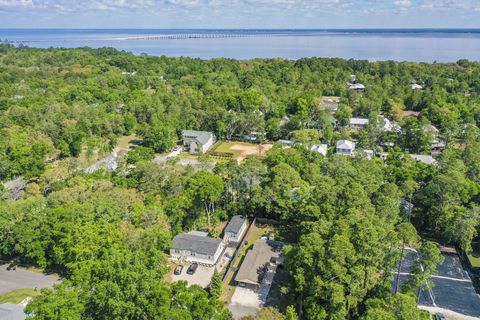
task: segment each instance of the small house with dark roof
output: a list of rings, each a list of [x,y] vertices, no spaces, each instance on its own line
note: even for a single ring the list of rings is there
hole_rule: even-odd
[[[240,215],[234,215],[226,227],[224,231],[224,236],[223,238],[226,243],[236,242],[240,242],[247,228],[247,219],[244,217]]]
[[[246,287],[257,290],[264,280],[264,277],[268,271],[273,265],[277,265],[283,263],[282,251],[283,243],[274,241],[258,239],[254,244],[252,249],[248,251],[235,277],[235,281],[239,286]]]
[[[188,130],[184,130],[182,133],[183,144],[189,148],[190,153],[194,154],[201,153],[205,153],[212,147],[216,140],[216,138],[213,132],[202,131]]]
[[[202,233],[193,231],[194,232],[176,235],[173,240],[173,245],[170,251],[171,258],[180,261],[196,262],[203,265],[212,266],[216,264],[224,249],[225,245],[221,239],[211,238]]]

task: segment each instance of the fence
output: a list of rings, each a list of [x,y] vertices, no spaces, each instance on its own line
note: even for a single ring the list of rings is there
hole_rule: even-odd
[[[235,263],[238,259],[240,254],[246,243],[245,239],[247,239],[250,232],[253,226],[255,226],[256,222],[256,217],[249,226],[247,230],[241,240],[237,246],[236,251],[234,256],[230,262],[228,267],[222,278],[223,282],[225,282],[229,273],[231,272],[235,272],[234,267]]]

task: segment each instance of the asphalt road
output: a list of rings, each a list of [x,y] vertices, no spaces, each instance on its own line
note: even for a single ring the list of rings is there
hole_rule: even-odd
[[[37,272],[30,271],[17,268],[15,271],[11,270],[10,272],[6,270],[7,265],[0,265],[0,294],[4,294],[17,289],[24,288],[39,288],[37,289],[52,287],[54,283],[61,280],[56,276],[47,275]]]

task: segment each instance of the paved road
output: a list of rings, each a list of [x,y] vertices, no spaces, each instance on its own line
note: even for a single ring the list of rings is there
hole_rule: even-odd
[[[0,294],[4,294],[17,289],[24,288],[33,288],[37,287],[39,289],[43,288],[52,287],[54,283],[60,281],[59,277],[47,275],[37,272],[29,271],[17,268],[17,270],[13,271],[7,271],[6,269],[7,265],[0,265]]]

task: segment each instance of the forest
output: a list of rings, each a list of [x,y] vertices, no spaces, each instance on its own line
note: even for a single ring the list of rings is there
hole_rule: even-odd
[[[273,319],[428,319],[428,315],[416,308],[418,291],[433,286],[430,280],[442,258],[436,244],[453,245],[468,253],[478,240],[480,189],[480,63],[463,60],[450,64],[364,61],[323,58],[250,60],[174,58],[132,54],[109,48],[38,49],[0,44],[0,181],[5,182],[21,177],[27,182],[18,199],[12,199],[0,183],[0,260],[12,259],[60,274],[64,280],[53,289],[46,289],[26,307],[30,319],[232,319],[232,315],[216,295],[201,288],[167,281],[169,248],[176,233],[202,228],[216,234],[215,226],[235,215],[273,219],[286,226],[285,235],[289,242],[284,251],[288,282],[281,288],[290,305]],[[220,162],[211,170],[182,165],[174,158],[161,165],[150,160],[156,155],[173,149],[185,129],[213,131],[220,140],[231,140],[254,132],[274,146],[265,157],[250,157],[245,160]],[[80,158],[112,151],[122,136],[136,135],[140,144],[123,158],[114,173],[103,169],[90,174],[80,169]],[[319,154],[304,147],[318,142],[333,145],[340,139],[354,139],[360,147],[374,149],[391,142],[386,160]],[[413,274],[397,293],[392,291],[392,280],[405,244],[418,250],[420,258]],[[447,147],[437,158],[438,165],[426,165],[407,156],[409,152],[429,155],[433,137],[422,128],[434,124]],[[370,119],[367,129],[355,133],[334,123],[347,123],[352,116]],[[381,114],[402,126],[398,132],[382,132],[377,124]],[[337,96],[342,99],[334,115],[322,107],[322,96]],[[350,91],[346,85],[353,75],[366,86],[365,92]],[[287,149],[275,142],[281,139],[291,139],[300,143]],[[415,204],[410,215],[401,210],[402,199]],[[419,117],[404,117],[405,110],[420,112]],[[412,81],[423,84],[424,90],[411,90]]]

